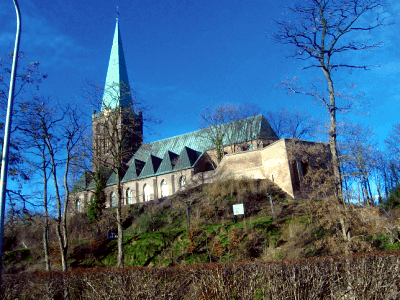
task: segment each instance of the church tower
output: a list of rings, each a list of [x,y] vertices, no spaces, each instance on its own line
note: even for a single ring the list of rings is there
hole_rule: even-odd
[[[92,144],[93,142],[93,171],[95,171],[100,167],[105,167],[109,169],[124,167],[136,151],[142,145],[143,139],[143,118],[140,110],[135,111],[136,107],[131,93],[126,66],[119,26],[118,18],[117,18],[113,41],[107,72],[105,86],[101,106],[101,110],[97,115],[94,111],[92,118],[93,134]]]

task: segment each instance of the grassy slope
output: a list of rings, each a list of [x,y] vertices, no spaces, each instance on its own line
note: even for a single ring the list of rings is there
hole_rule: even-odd
[[[339,208],[328,201],[293,201],[269,181],[228,181],[199,187],[161,200],[124,207],[125,227],[124,244],[126,266],[162,266],[191,264],[204,262],[219,261],[223,262],[261,259],[270,260],[337,254],[373,250],[399,249],[398,233],[387,235],[388,218],[377,208],[356,208],[350,205],[344,214],[351,233],[352,241],[344,243],[340,235],[341,229],[337,217]],[[97,224],[89,224],[83,214],[72,217],[70,221],[71,227],[70,235],[72,243],[69,259],[70,267],[115,266],[117,251],[116,239],[106,239],[107,231],[115,226],[112,210],[107,210]],[[8,272],[18,272],[30,266],[30,270],[42,268],[41,243],[32,243],[36,247],[22,251],[18,250],[7,253],[5,257]],[[235,222],[232,212],[232,204],[244,203],[246,218],[239,216]],[[57,269],[59,262],[55,235],[51,233],[53,268]],[[186,208],[184,201],[190,201],[191,230],[187,230]],[[273,220],[268,193],[273,196],[275,221]],[[22,226],[20,230],[28,230],[34,226]],[[396,223],[398,219],[394,215],[390,222]],[[18,238],[14,238],[14,248],[18,243]],[[13,234],[18,236],[18,230],[14,229]]]

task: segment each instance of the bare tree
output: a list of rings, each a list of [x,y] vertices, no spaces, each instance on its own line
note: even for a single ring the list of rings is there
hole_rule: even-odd
[[[229,144],[233,153],[234,151],[233,147],[236,141],[241,137],[249,141],[252,139],[257,127],[255,116],[260,113],[260,109],[253,105],[248,104],[240,105],[229,103],[221,103],[205,108],[200,114],[200,126],[202,129],[202,138],[212,143],[216,150],[218,164],[221,161],[224,155],[224,144]]]
[[[51,162],[51,171],[53,178],[55,193],[57,204],[56,233],[58,238],[61,255],[62,270],[67,271],[68,236],[67,221],[70,190],[68,182],[70,166],[74,158],[74,152],[84,133],[85,127],[83,124],[82,115],[77,108],[77,106],[68,105],[58,113],[59,117],[55,116],[48,116],[53,118],[49,120],[43,119],[42,127],[45,138],[45,142]],[[63,183],[65,192],[63,201],[58,182],[57,170],[64,161],[64,170]],[[58,159],[57,159],[57,150],[65,152],[60,154]]]
[[[354,58],[354,55],[344,55],[345,53],[363,50],[370,50],[382,46],[382,42],[369,41],[367,33],[386,24],[388,15],[385,10],[386,0],[310,0],[288,7],[288,19],[284,21],[275,21],[279,29],[271,35],[274,41],[284,44],[289,44],[295,49],[291,56],[310,63],[302,69],[317,68],[321,70],[326,82],[326,92],[318,92],[316,85],[312,82],[310,90],[305,90],[292,82],[284,82],[285,86],[292,92],[312,96],[323,104],[327,109],[330,120],[330,126],[329,130],[335,186],[335,194],[338,199],[342,199],[342,185],[337,145],[337,113],[352,106],[338,104],[340,96],[337,90],[333,72],[339,69],[368,69],[368,65],[362,64],[358,65],[344,60],[349,57]]]
[[[391,154],[393,158],[397,161],[397,165],[400,165],[400,123],[398,124],[393,125],[391,132],[390,132],[388,137],[385,141],[386,144],[390,154]]]
[[[344,127],[343,139],[338,145],[342,170],[343,183],[345,192],[357,187],[358,186],[361,193],[357,195],[359,200],[363,199],[364,204],[369,204],[373,203],[373,196],[371,188],[372,174],[377,158],[375,154],[375,150],[377,146],[373,139],[374,133],[370,127],[365,127],[359,124],[347,123]],[[347,200],[351,200],[349,196]]]
[[[72,105],[52,107],[48,99],[36,98],[34,100],[23,104],[21,108],[25,113],[19,120],[18,128],[21,133],[21,140],[31,152],[22,154],[26,161],[32,166],[42,172],[43,184],[43,206],[45,210],[46,224],[48,230],[48,222],[47,199],[49,194],[48,189],[48,182],[50,175],[53,179],[54,189],[54,197],[56,200],[56,233],[58,238],[61,255],[62,268],[63,272],[67,270],[68,237],[67,220],[70,189],[68,183],[69,170],[74,155],[74,151],[84,132],[85,128],[82,124],[82,119],[77,107],[70,106]],[[64,165],[64,174],[63,179],[65,192],[63,197],[59,183],[58,174]],[[36,160],[30,154],[35,152],[40,159]]]
[[[136,110],[140,104],[136,102],[136,98],[131,96],[131,91],[123,84],[116,84],[106,87],[105,94],[107,93],[109,99],[113,99],[111,103],[106,103],[102,101],[102,108],[100,113],[93,115],[93,126],[94,130],[93,135],[93,164],[94,168],[99,166],[111,170],[115,179],[116,188],[115,193],[115,203],[109,203],[116,206],[116,217],[118,232],[118,254],[117,267],[124,267],[123,236],[123,229],[122,225],[123,221],[122,212],[121,213],[123,199],[122,186],[121,182],[128,167],[127,164],[135,151],[142,145],[143,137],[143,126],[142,111]],[[134,99],[131,105],[127,107],[116,105],[124,97],[129,97]]]
[[[21,50],[18,54],[20,68],[18,68],[19,72],[16,76],[16,82],[14,94],[14,107],[16,107],[23,102],[23,94],[30,90],[30,88],[38,91],[40,83],[48,76],[42,73],[39,68],[39,62],[32,62],[28,64],[23,63],[25,59],[24,54]],[[3,132],[4,128],[4,119],[6,114],[7,104],[7,98],[9,87],[12,63],[14,53],[12,52],[3,58],[0,58],[0,132]],[[27,173],[23,167],[22,169],[22,160],[19,156],[18,145],[15,141],[13,134],[11,138],[9,162],[9,175],[16,179],[28,180]],[[20,110],[15,108],[14,115],[14,120],[19,117]],[[0,134],[0,143],[3,144],[3,138],[4,134]],[[15,132],[14,127],[11,132]]]
[[[279,138],[309,139],[316,136],[320,131],[321,126],[321,122],[313,118],[307,111],[296,109],[294,111],[290,111],[285,108],[275,112],[269,111],[266,114],[267,119],[272,128],[275,132]]]
[[[48,75],[40,72],[39,67],[39,62],[33,62],[22,68],[19,67],[20,71],[16,78],[16,86],[14,98],[17,100],[16,104],[21,103],[21,94],[26,91],[28,86],[32,86],[39,90],[39,85]],[[0,100],[1,106],[0,108],[1,114],[4,114],[7,106],[7,96],[9,88],[8,83],[10,82],[11,66],[12,61],[13,57],[13,52],[7,55],[6,55],[4,59],[0,59]],[[24,54],[21,50],[18,54],[18,56],[20,63],[25,59]]]
[[[384,177],[384,185],[386,197],[386,207],[393,207],[397,206],[400,201],[400,160],[400,124],[394,124],[389,134],[389,135],[385,141],[386,144],[385,159],[382,159],[387,163],[381,167],[381,173]]]
[[[50,271],[49,246],[48,236],[49,226],[49,182],[51,174],[50,167],[51,163],[48,155],[45,138],[42,129],[42,123],[35,115],[43,113],[43,108],[32,103],[27,102],[20,105],[20,109],[23,114],[21,116],[17,121],[18,123],[17,127],[21,134],[18,137],[18,142],[21,153],[19,154],[31,169],[34,174],[38,174],[42,181],[42,190],[41,194],[42,198],[42,205],[44,213],[43,240],[44,253],[46,270]]]

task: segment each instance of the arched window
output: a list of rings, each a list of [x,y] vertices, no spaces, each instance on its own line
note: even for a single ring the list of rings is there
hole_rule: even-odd
[[[181,188],[185,186],[186,184],[186,176],[181,176],[179,180],[179,185]]]
[[[144,202],[149,201],[150,201],[150,186],[146,184],[143,187],[143,200]]]
[[[80,199],[77,199],[76,204],[76,208],[77,212],[82,212],[82,203]]]
[[[117,206],[116,200],[116,196],[114,192],[112,192],[110,197],[111,201],[110,203],[110,207],[114,207]]]
[[[169,194],[169,189],[167,184],[165,180],[162,180],[161,183],[161,197],[167,197]]]
[[[133,204],[133,193],[131,189],[129,187],[126,192],[127,205],[128,204]]]

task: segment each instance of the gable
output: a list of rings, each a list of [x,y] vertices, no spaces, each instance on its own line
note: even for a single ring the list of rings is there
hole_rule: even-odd
[[[192,167],[198,158],[201,154],[201,152],[193,150],[193,149],[186,147],[184,147],[181,152],[179,156],[179,158],[173,171],[180,170]]]
[[[140,174],[139,178],[142,178],[151,176],[155,175],[162,161],[162,159],[153,155],[150,155],[141,173]]]
[[[179,157],[177,154],[167,150],[162,160],[162,162],[158,170],[157,171],[157,175],[160,174],[171,172],[172,172],[174,167],[176,164]]]

